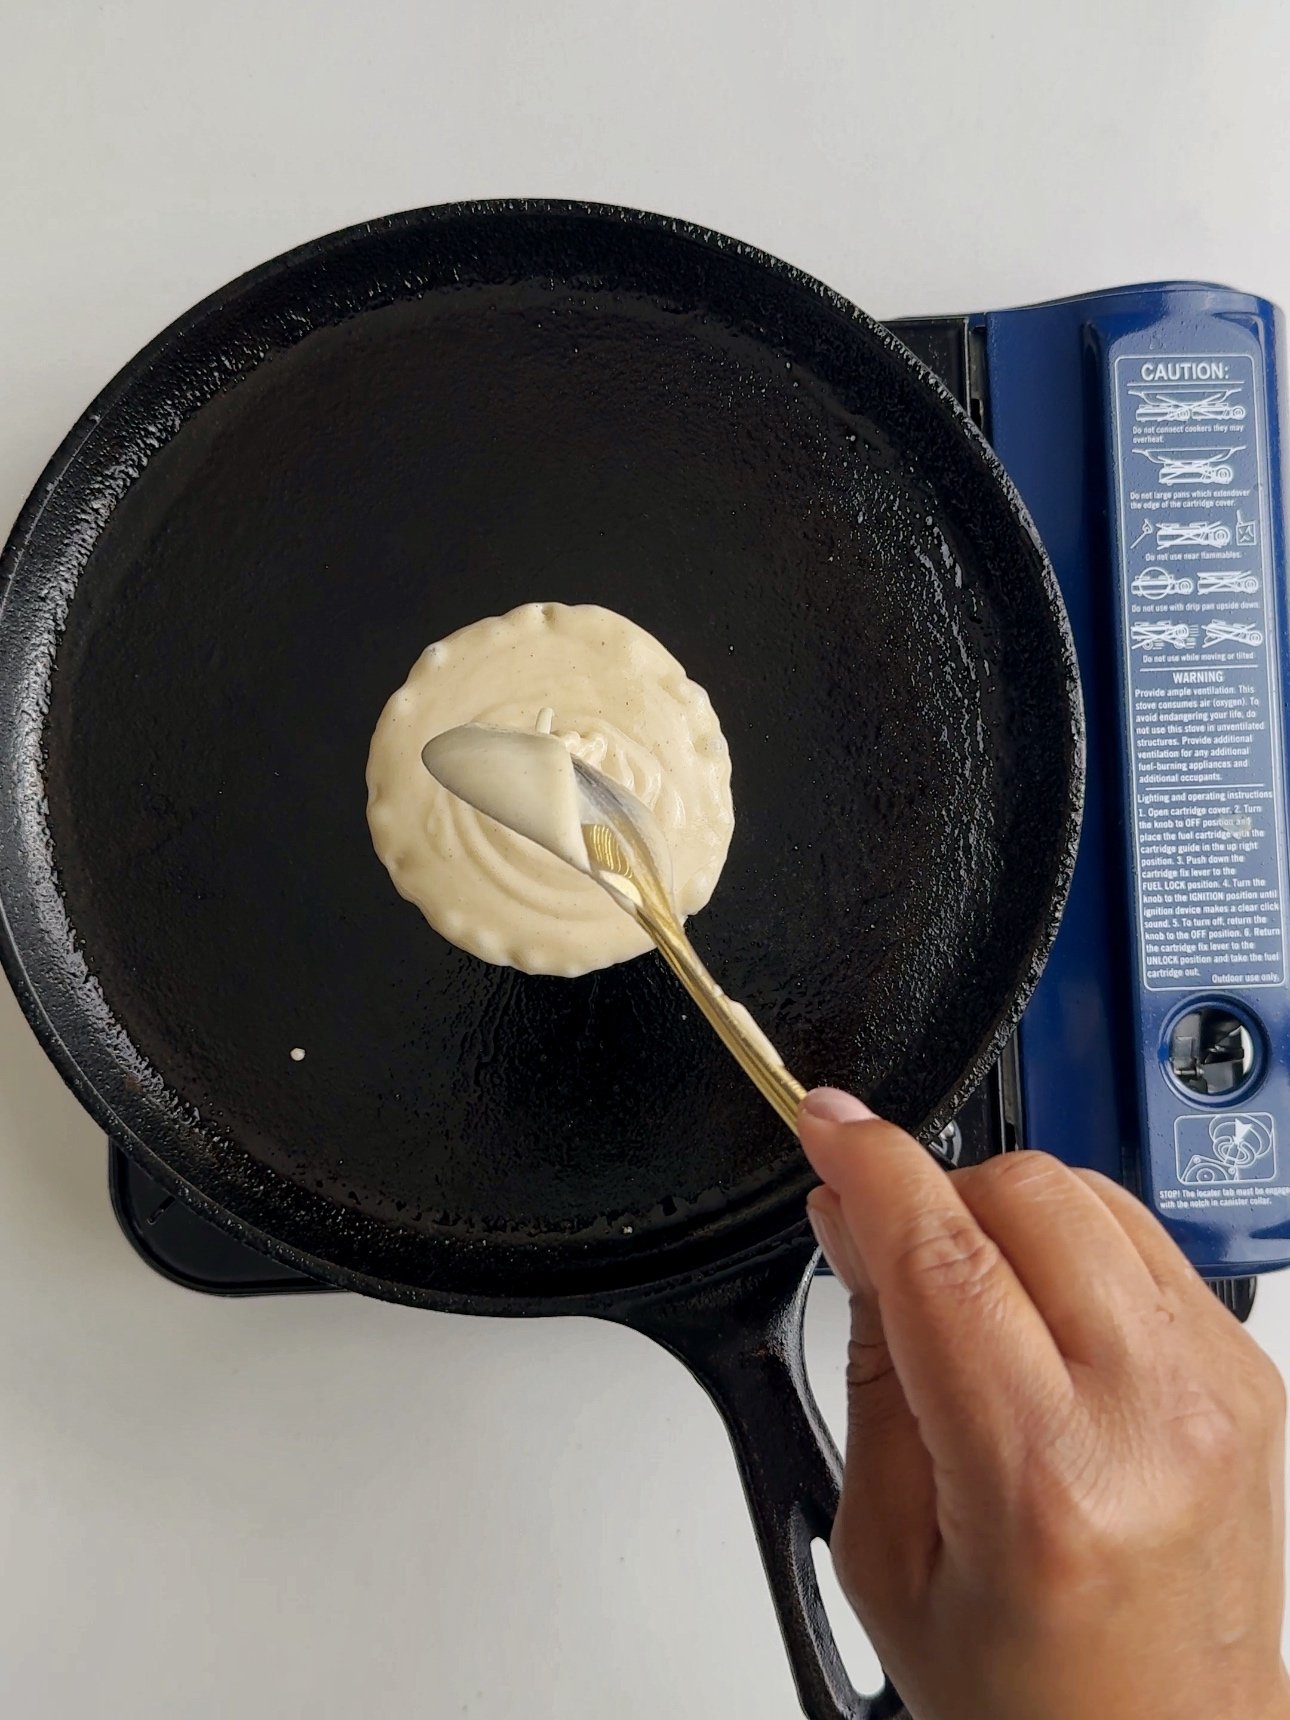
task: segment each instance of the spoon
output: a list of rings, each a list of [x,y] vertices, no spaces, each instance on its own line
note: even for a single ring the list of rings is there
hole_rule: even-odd
[[[662,833],[647,806],[608,777],[571,754],[560,739],[541,728],[533,733],[471,723],[436,736],[421,751],[424,767],[442,786],[481,813],[534,842],[594,880],[642,927],[744,1072],[792,1130],[805,1092],[746,1009],[723,993],[692,947],[673,901],[671,857]]]

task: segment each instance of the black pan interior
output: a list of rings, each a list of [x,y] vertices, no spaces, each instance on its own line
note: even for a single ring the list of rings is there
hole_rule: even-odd
[[[802,1080],[850,1085],[915,1130],[939,1125],[979,1075],[1047,950],[1071,858],[1078,804],[1079,713],[1068,639],[1043,555],[983,444],[896,342],[811,282],[742,248],[657,219],[553,205],[427,211],[325,240],[225,291],[172,330],[111,389],[10,547],[3,657],[13,809],[0,846],[13,969],[64,1069],[150,1165],[340,1278],[412,1300],[543,1303],[686,1271],[784,1230],[808,1185],[798,1152],[653,956],[581,981],[529,978],[461,955],[398,897],[372,850],[364,819],[364,757],[379,709],[427,642],[526,600],[605,603],[654,632],[710,692],[733,752],[737,833],[718,895],[691,933],[724,986],[753,1009]]]

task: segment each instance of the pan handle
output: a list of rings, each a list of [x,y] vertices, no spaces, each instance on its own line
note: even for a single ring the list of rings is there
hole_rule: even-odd
[[[843,1665],[826,1615],[814,1567],[813,1541],[829,1538],[839,1498],[841,1462],[805,1378],[803,1311],[817,1256],[806,1240],[752,1266],[633,1306],[617,1316],[676,1355],[703,1385],[722,1416],[731,1439],[803,1711],[809,1720],[901,1720],[906,1710],[889,1682],[873,1697],[855,1691]]]

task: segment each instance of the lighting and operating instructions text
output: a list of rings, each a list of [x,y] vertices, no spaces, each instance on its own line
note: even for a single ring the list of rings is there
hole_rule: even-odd
[[[1254,358],[1233,353],[1186,359],[1165,354],[1118,355],[1113,366],[1116,474],[1119,493],[1124,690],[1127,712],[1141,981],[1149,991],[1281,985],[1285,978],[1283,783],[1276,711],[1275,616],[1266,515],[1267,475]]]

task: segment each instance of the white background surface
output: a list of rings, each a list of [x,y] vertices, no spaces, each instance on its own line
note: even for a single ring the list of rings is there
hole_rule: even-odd
[[[120,363],[190,302],[259,260],[325,230],[400,207],[477,195],[550,194],[641,204],[714,225],[797,261],[879,315],[977,309],[1136,279],[1210,276],[1290,302],[1290,13],[1278,3],[888,5],[829,0],[547,0],[547,4],[138,0],[0,0],[0,514],[10,520],[64,429]],[[116,1231],[104,1192],[104,1144],[44,1062],[6,989],[0,1013],[0,1712],[27,1720],[324,1720],[534,1716],[534,1720],[782,1720],[796,1709],[723,1434],[694,1383],[643,1339],[583,1322],[507,1325],[418,1314],[345,1297],[229,1303],[184,1294],[148,1274]],[[810,1353],[825,1408],[838,1409],[845,1323],[832,1284],[813,1297]],[[1290,1365],[1290,1279],[1262,1287],[1254,1329]]]

